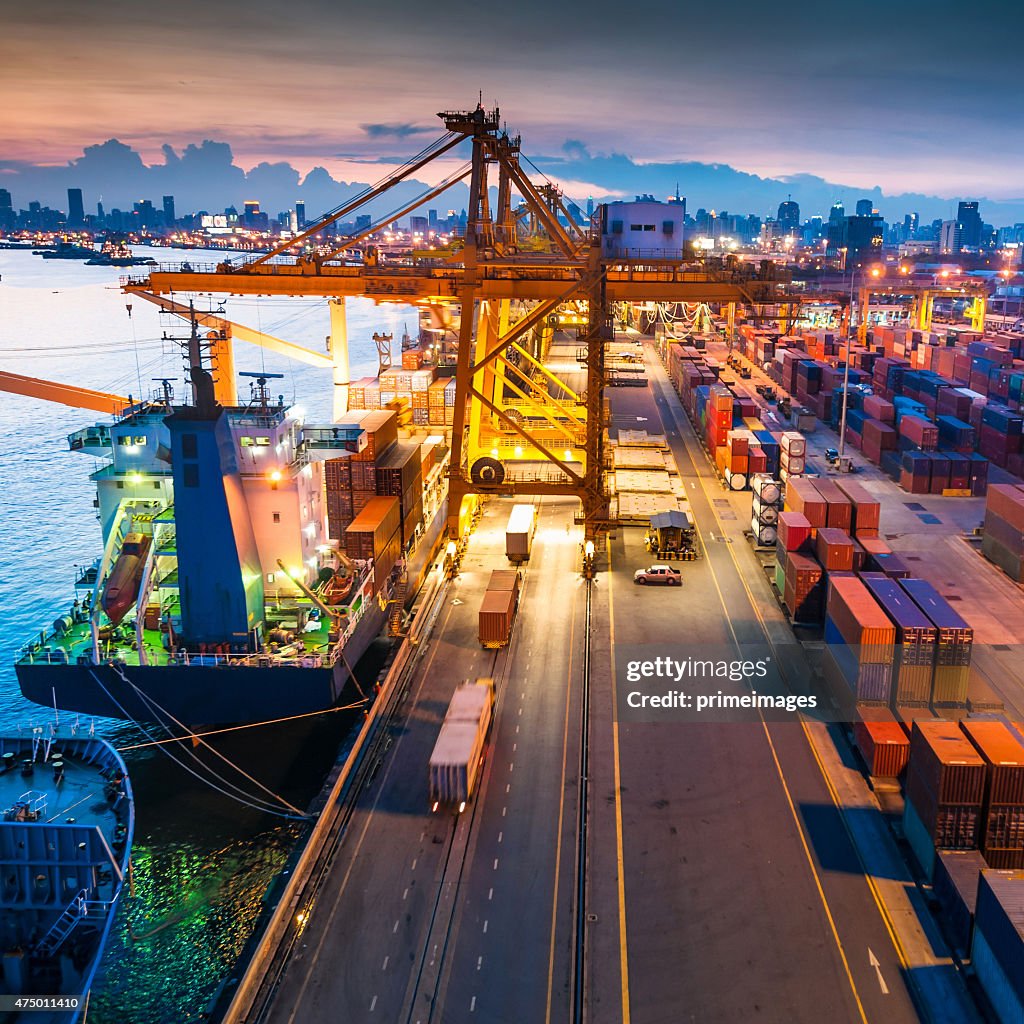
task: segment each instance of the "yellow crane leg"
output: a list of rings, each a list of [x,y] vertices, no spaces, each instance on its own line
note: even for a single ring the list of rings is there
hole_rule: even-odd
[[[339,422],[348,411],[349,391],[351,382],[345,301],[344,296],[329,300],[328,304],[330,313],[330,334],[328,338],[328,348],[332,363],[333,389],[332,415],[334,422]]]
[[[216,401],[223,406],[236,406],[238,402],[231,325],[226,323],[222,329],[210,331],[207,336],[210,346],[211,360],[214,372],[214,392]]]

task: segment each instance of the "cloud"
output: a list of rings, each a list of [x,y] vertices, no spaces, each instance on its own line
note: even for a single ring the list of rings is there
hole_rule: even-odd
[[[369,124],[360,124],[360,129],[368,136],[374,139],[390,137],[404,139],[418,134],[437,132],[434,127],[419,126],[409,123],[373,123]]]

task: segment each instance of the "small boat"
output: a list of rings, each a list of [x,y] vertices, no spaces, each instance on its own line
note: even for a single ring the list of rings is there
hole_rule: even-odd
[[[101,602],[102,608],[114,626],[119,625],[136,602],[142,574],[151,545],[152,539],[150,535],[139,533],[128,533],[124,539],[120,553],[104,586]]]
[[[22,736],[0,736],[0,933],[3,951],[0,995],[33,997],[32,1006],[3,1017],[7,1020],[37,1024],[73,1024],[83,1018],[88,994],[106,944],[128,868],[134,832],[134,802],[123,758],[106,741],[85,735],[61,735],[53,729],[37,730]]]

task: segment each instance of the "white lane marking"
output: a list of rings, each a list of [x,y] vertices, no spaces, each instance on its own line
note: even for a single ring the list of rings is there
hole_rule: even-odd
[[[399,927],[399,920],[396,919],[393,929],[393,934],[397,933],[397,931]]]
[[[417,864],[418,858],[413,860],[411,866],[411,870],[415,870]]]
[[[488,901],[491,901],[493,898],[493,887],[489,889],[488,896]]]
[[[509,793],[510,789],[510,784],[507,784],[506,787],[506,793]]]
[[[516,730],[515,729],[517,735],[518,734],[520,730],[520,727],[517,723]]]
[[[377,1001],[377,995],[374,995],[371,1001],[369,1008],[370,1012],[374,1011]]]
[[[482,964],[482,956],[478,956],[477,967],[477,971],[481,970]]]
[[[407,887],[404,891],[402,899],[403,899],[403,901],[407,899],[409,892],[409,888]]]
[[[513,771],[514,767],[514,762],[510,762],[509,769],[510,772]]]
[[[522,714],[523,708],[520,706],[518,710],[518,715],[521,716]]]
[[[499,861],[498,862],[498,858],[495,858],[493,864],[493,870],[497,870]]]
[[[506,816],[507,808],[508,807],[503,807],[502,812],[502,817],[504,817]]]
[[[502,841],[503,839],[503,832],[499,831],[498,837],[498,841],[499,845]]]
[[[386,970],[387,967],[389,962],[389,956],[385,956],[382,966],[381,970]]]
[[[476,996],[474,995],[471,999],[470,1008],[470,1012],[474,1012],[476,1003]]]
[[[517,749],[517,743],[514,743],[513,746],[513,751],[514,753]]]
[[[485,920],[483,924],[483,932],[486,933],[488,929],[488,922],[485,918]]]

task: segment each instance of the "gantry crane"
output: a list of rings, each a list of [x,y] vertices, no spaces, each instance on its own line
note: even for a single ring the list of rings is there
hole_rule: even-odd
[[[170,296],[185,293],[320,296],[332,299],[332,333],[344,338],[344,303],[347,296],[460,308],[449,484],[449,531],[456,535],[463,498],[473,494],[565,494],[579,497],[587,539],[611,525],[604,479],[604,352],[613,332],[612,306],[621,302],[771,303],[785,301],[785,276],[737,266],[718,271],[679,259],[603,258],[597,229],[576,224],[556,186],[533,183],[520,166],[520,139],[503,129],[497,108],[439,113],[446,133],[387,178],[334,210],[297,236],[239,264],[223,263],[207,268],[160,270],[123,280],[125,292],[143,295],[167,307]],[[404,262],[349,258],[373,233],[468,177],[470,195],[463,246],[438,258],[412,254]],[[416,199],[354,234],[334,237],[305,253],[335,225],[439,157],[468,148],[468,160]],[[544,346],[568,303],[572,319],[580,320],[579,343],[586,356],[586,389],[574,390],[544,365]],[[548,238],[547,251],[522,251],[520,236],[524,216]],[[328,358],[338,384],[347,382],[347,357],[339,343]],[[236,325],[229,332],[215,322],[225,341],[213,350],[214,359],[230,359],[230,336],[243,337]],[[549,462],[548,472],[518,472],[518,463]],[[520,195],[528,211],[512,208],[513,192]],[[492,207],[490,188],[496,182],[496,201]]]

